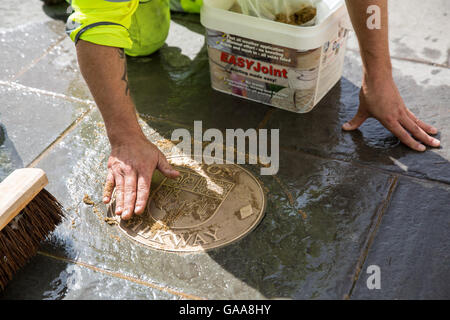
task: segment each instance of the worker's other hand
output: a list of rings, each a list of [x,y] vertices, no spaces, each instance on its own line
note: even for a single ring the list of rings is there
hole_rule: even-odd
[[[125,220],[129,220],[134,214],[143,214],[149,197],[152,177],[155,169],[157,169],[168,178],[176,178],[180,173],[171,167],[166,158],[158,148],[145,138],[134,139],[133,137],[128,143],[119,145],[112,145],[112,150],[108,162],[108,173],[104,190],[103,201],[106,204],[110,202],[114,187],[116,203],[115,208],[115,213]]]
[[[438,130],[420,120],[406,107],[394,81],[391,77],[387,79],[375,79],[364,81],[360,93],[360,103],[358,111],[354,118],[342,126],[344,130],[348,131],[357,129],[370,117],[376,118],[384,126],[396,136],[404,144],[417,151],[426,151],[425,145],[436,147],[440,147],[440,141],[430,136],[431,135],[437,134]]]

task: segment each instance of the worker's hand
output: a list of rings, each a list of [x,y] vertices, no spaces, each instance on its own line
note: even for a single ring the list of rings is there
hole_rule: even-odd
[[[437,134],[438,130],[420,120],[406,107],[402,98],[393,79],[390,77],[386,79],[373,79],[364,82],[360,92],[360,103],[358,111],[354,118],[342,126],[343,129],[348,131],[357,129],[370,117],[376,118],[380,122],[406,145],[417,151],[426,151],[425,145],[436,147],[440,147],[440,141],[429,135]]]
[[[145,138],[132,139],[127,143],[119,145],[111,145],[112,149],[108,164],[108,173],[104,190],[103,201],[105,204],[110,202],[114,186],[116,200],[115,213],[125,220],[129,220],[134,214],[142,214],[145,209],[150,192],[151,180],[155,169],[157,169],[168,178],[176,178],[180,173],[172,168],[163,154],[157,147]]]

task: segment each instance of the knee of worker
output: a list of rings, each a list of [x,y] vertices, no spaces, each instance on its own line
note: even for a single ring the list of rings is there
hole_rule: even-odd
[[[194,13],[199,13],[203,2],[203,0],[170,0],[170,4],[172,12],[173,11],[183,12]]]
[[[168,35],[170,24],[170,11],[169,0],[148,0],[144,2],[141,0],[138,8],[132,18],[132,22],[129,31],[130,37],[132,41],[132,47],[125,50],[126,54],[132,56],[146,56],[156,51],[162,47]]]
[[[97,44],[101,45],[125,48],[131,48],[132,42],[130,38],[128,30],[131,24],[132,18],[139,4],[139,0],[106,1],[104,0],[72,0],[71,5],[72,13],[68,19],[66,25],[66,31],[75,43],[80,39]]]

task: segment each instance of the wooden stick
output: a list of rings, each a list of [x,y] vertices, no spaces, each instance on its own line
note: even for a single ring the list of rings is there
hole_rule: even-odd
[[[22,209],[26,207],[29,202],[48,184],[47,176],[43,170],[34,168],[25,168],[16,170],[0,183],[0,230],[2,230]]]

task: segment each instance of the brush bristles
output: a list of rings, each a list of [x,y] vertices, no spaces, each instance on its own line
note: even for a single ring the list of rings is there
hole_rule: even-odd
[[[13,220],[0,231],[0,291],[4,289],[8,281],[10,281],[15,273],[26,264],[29,259],[35,255],[42,240],[61,222],[63,215],[63,211],[62,207],[54,197],[49,193],[44,188]]]

